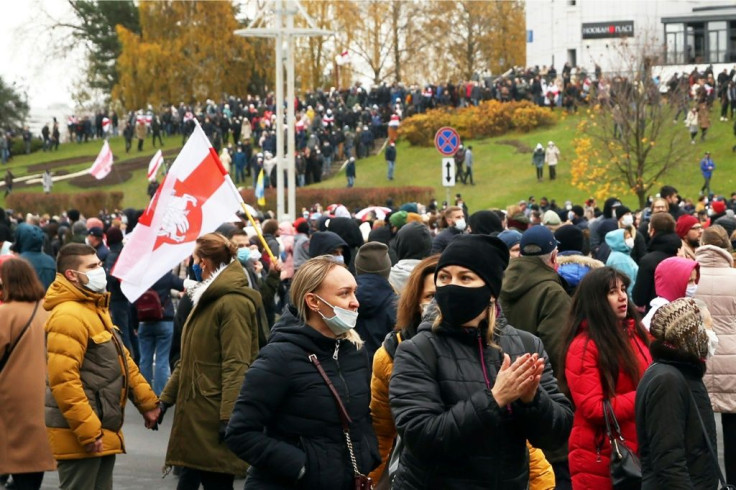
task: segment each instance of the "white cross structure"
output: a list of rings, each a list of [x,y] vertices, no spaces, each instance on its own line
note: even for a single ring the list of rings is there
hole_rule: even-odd
[[[301,37],[333,35],[331,31],[319,29],[297,0],[271,0],[263,5],[248,28],[240,29],[234,32],[237,36],[275,38],[276,69],[275,89],[277,124],[276,128],[277,146],[276,158],[277,172],[277,220],[286,217],[292,222],[297,215],[296,204],[295,151],[295,110],[294,37]],[[287,157],[284,156],[284,71],[286,71],[287,109]],[[288,191],[288,211],[284,205],[284,186],[283,171],[285,167],[287,171]],[[294,28],[294,18],[300,14],[308,26],[301,28]],[[265,25],[268,18],[273,18],[273,25],[269,27]]]

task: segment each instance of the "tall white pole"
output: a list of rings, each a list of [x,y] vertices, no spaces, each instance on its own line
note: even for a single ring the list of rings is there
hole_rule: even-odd
[[[283,0],[276,0],[276,27],[279,32],[276,38],[276,219],[281,220],[284,216],[285,211],[284,206],[284,58],[283,49],[284,35],[282,31],[284,26],[284,7]]]
[[[295,98],[294,35],[290,33],[294,27],[294,16],[297,12],[296,3],[288,0],[287,5],[289,10],[287,20],[288,43],[287,52],[287,127],[287,137],[288,153],[286,161],[288,176],[288,204],[287,211],[289,218],[292,222],[296,219],[297,212],[296,207],[296,187],[295,164],[295,155],[296,151],[295,144]]]

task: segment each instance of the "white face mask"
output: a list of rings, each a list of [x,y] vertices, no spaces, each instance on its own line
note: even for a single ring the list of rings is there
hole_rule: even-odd
[[[341,307],[334,306],[329,303],[319,296],[315,295],[318,298],[333,309],[334,316],[329,318],[325,317],[318,309],[317,311],[323,319],[330,330],[336,335],[341,335],[355,328],[358,317],[358,312],[349,310]]]
[[[698,286],[697,284],[688,284],[686,288],[686,291],[685,296],[691,298],[695,296]]]
[[[705,359],[710,359],[715,355],[719,342],[719,340],[715,333],[712,329],[706,329],[705,332],[708,338],[708,351]]]
[[[85,244],[89,246],[92,246],[90,242],[88,237],[86,237],[85,240]]]
[[[107,281],[107,277],[105,271],[103,267],[99,267],[87,272],[75,271],[81,274],[86,275],[88,279],[88,283],[83,286],[94,292],[98,293],[102,293],[106,291]]]
[[[455,221],[455,228],[460,231],[464,231],[466,227],[466,223],[463,217]]]
[[[630,249],[633,249],[635,242],[634,238],[630,237],[631,238],[626,238],[625,241],[626,246]]]
[[[623,226],[628,227],[632,226],[634,221],[633,216],[629,214],[622,216],[622,222]]]
[[[257,250],[251,250],[249,255],[248,260],[255,262],[260,260],[262,256],[261,252]]]

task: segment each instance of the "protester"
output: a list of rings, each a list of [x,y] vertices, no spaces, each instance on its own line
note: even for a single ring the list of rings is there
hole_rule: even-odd
[[[13,251],[31,263],[38,277],[45,289],[49,287],[54,280],[56,273],[56,265],[53,258],[42,251],[44,240],[44,234],[40,227],[24,223],[20,223],[15,230],[15,239],[12,248]]]
[[[562,336],[565,355],[560,367],[560,377],[564,379],[576,409],[572,431],[569,440],[569,462],[573,488],[611,488],[611,476],[609,465],[612,449],[607,437],[603,416],[606,404],[610,404],[611,410],[617,421],[626,444],[633,452],[637,450],[636,427],[634,421],[634,402],[637,386],[644,371],[651,361],[648,349],[649,340],[627,295],[628,277],[610,267],[603,267],[592,271],[583,278],[574,296],[568,322]]]
[[[243,475],[248,467],[224,445],[225,429],[230,418],[240,385],[248,368],[255,359],[258,351],[258,321],[255,311],[262,306],[260,295],[248,287],[245,272],[236,259],[237,247],[221,234],[207,233],[196,240],[193,269],[200,283],[186,292],[192,297],[193,307],[182,332],[180,360],[160,396],[164,413],[171,405],[176,405],[165,465],[182,467],[178,488],[187,488],[194,482],[200,481],[205,489],[232,489],[235,475]]]
[[[553,141],[549,141],[547,147],[545,151],[545,163],[547,163],[549,172],[550,180],[556,180],[556,167],[559,161],[560,156],[560,152],[559,150]]]
[[[700,190],[700,195],[711,196],[711,192],[710,183],[712,176],[716,166],[712,159],[709,151],[707,151],[704,156],[700,163],[700,167],[701,173],[704,179],[704,183]]]
[[[654,274],[657,266],[666,258],[675,256],[683,244],[675,232],[675,221],[670,214],[660,213],[652,215],[649,227],[649,234],[651,238],[648,247],[648,253],[640,260],[636,281],[632,293],[632,300],[639,307],[648,311],[651,300],[656,297]]]
[[[442,217],[442,224],[444,229],[433,239],[431,254],[441,253],[455,236],[463,234],[466,228],[465,216],[462,208],[458,206],[451,206],[446,209]]]
[[[584,235],[582,230],[576,226],[568,224],[560,227],[553,233],[558,243],[558,250],[557,263],[559,264],[557,272],[567,285],[566,290],[568,294],[572,295],[584,276],[593,269],[599,268],[605,266],[602,262],[587,256],[582,253],[584,246]]]
[[[510,256],[510,260],[520,257],[520,242],[523,234],[515,229],[508,229],[510,230],[505,230],[498,234],[498,238],[502,240],[506,245],[508,247]]]
[[[607,233],[605,238],[607,246],[611,249],[605,265],[613,268],[627,276],[629,284],[627,290],[627,295],[631,295],[635,284],[639,268],[636,262],[632,259],[630,255],[634,247],[634,239],[631,235],[628,229],[617,229]]]
[[[104,238],[104,233],[101,226],[94,226],[88,229],[87,238],[85,239],[85,243],[95,249],[98,257],[103,263],[109,253],[109,248],[105,245]]]
[[[733,267],[734,263],[731,244],[724,229],[718,225],[713,225],[703,232],[702,245],[696,252],[696,260],[700,267],[700,278],[694,297],[705,303],[713,318],[713,330],[719,339],[719,347],[713,357],[707,361],[707,371],[703,380],[708,391],[714,411],[720,413],[723,430],[723,450],[727,482],[736,482],[736,390],[732,386],[730,381],[736,372],[736,367],[732,360],[736,351],[733,340],[735,334],[732,329],[733,321],[736,316],[736,304],[733,300],[733,295],[736,290],[736,271]]]
[[[682,241],[682,252],[685,257],[694,260],[696,255],[696,251],[700,244],[700,240],[703,232],[703,227],[700,223],[697,218],[691,215],[684,215],[677,219],[675,231]]]
[[[3,320],[0,330],[0,398],[2,405],[0,412],[0,424],[3,428],[3,434],[0,438],[0,474],[12,474],[14,487],[19,490],[38,490],[41,486],[45,471],[53,471],[56,467],[44,425],[44,398],[47,373],[46,369],[44,324],[49,316],[42,305],[45,289],[38,279],[31,265],[23,259],[9,257],[0,264],[0,316]]]
[[[83,244],[68,244],[61,248],[57,261],[58,274],[49,289],[43,306],[50,314],[45,326],[48,357],[48,381],[46,395],[45,421],[52,450],[58,465],[60,487],[79,489],[112,488],[113,469],[116,455],[125,451],[121,429],[124,421],[124,409],[129,396],[143,416],[146,428],[154,428],[161,412],[157,397],[139,371],[123,344],[121,336],[113,324],[107,306],[109,295],[105,290],[107,283],[106,274],[93,248]]]
[[[395,167],[396,163],[397,153],[394,141],[390,141],[388,145],[385,150],[385,158],[387,165],[387,180],[394,180],[394,175]]]
[[[529,470],[526,440],[543,450],[559,447],[567,438],[572,414],[569,402],[558,391],[545,350],[538,339],[496,320],[496,302],[509,256],[505,244],[496,238],[482,235],[471,235],[454,239],[441,255],[435,274],[436,291],[435,297],[439,310],[438,320],[421,324],[416,335],[400,344],[396,353],[389,391],[391,410],[404,446],[393,488],[462,487],[526,489],[529,483]]]
[[[369,415],[370,390],[368,365],[362,348],[363,342],[354,330],[359,305],[355,295],[357,284],[347,269],[330,257],[318,257],[305,262],[294,276],[290,293],[291,302],[274,328],[271,338],[247,373],[227,430],[226,441],[229,448],[251,466],[245,485],[245,489],[268,488],[294,488],[355,489],[355,470],[365,475],[379,464],[378,450]],[[350,440],[346,440],[335,395],[347,409]],[[329,387],[323,376],[330,380],[335,391]]]
[[[656,296],[650,303],[650,309],[642,321],[645,328],[649,329],[652,317],[658,308],[679,298],[686,297],[693,297],[697,289],[700,276],[698,263],[693,260],[680,257],[671,257],[662,261],[657,267],[655,271],[655,288]]]
[[[716,454],[711,454],[710,448],[716,448],[716,430],[713,412],[703,381],[703,376],[706,371],[706,360],[712,357],[718,343],[707,307],[689,298],[681,298],[660,308],[653,317],[650,331],[654,339],[650,347],[654,363],[642,376],[636,395],[636,427],[642,475],[642,490],[649,490],[680,487],[697,488],[716,488],[718,483]]]
[[[398,261],[392,266],[389,276],[389,281],[391,285],[398,293],[402,292],[414,268],[424,259],[429,256],[432,246],[432,239],[428,227],[420,223],[413,222],[406,224],[400,228],[395,237],[394,242]]]
[[[541,182],[543,179],[543,169],[545,161],[545,150],[541,143],[538,143],[536,146],[532,156],[532,163],[536,168],[536,174],[537,180]]]

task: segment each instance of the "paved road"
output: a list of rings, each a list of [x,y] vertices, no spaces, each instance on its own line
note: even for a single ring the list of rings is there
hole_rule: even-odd
[[[165,478],[161,478],[172,420],[173,410],[167,415],[163,425],[157,432],[146,430],[141,416],[134,408],[126,410],[124,430],[127,454],[117,455],[114,473],[114,490],[175,489],[178,481],[177,477],[172,472]],[[58,476],[56,472],[48,472],[45,477],[41,488],[45,490],[58,489]],[[235,489],[242,489],[244,481],[235,481]]]

